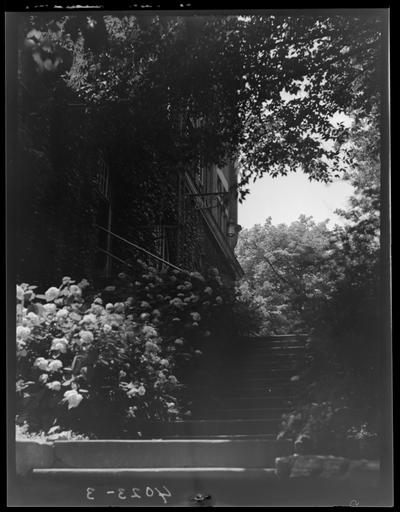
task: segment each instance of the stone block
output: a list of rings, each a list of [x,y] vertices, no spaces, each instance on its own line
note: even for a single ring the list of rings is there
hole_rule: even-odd
[[[31,441],[16,441],[16,472],[18,476],[23,476],[30,472],[33,468],[48,468],[52,467],[54,460],[54,452],[53,443],[49,443],[43,442],[43,443]]]

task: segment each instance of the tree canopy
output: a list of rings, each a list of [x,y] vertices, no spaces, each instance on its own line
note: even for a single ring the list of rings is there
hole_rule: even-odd
[[[357,16],[339,15],[295,16],[258,15],[252,16],[198,15],[182,16],[121,14],[59,15],[51,14],[26,17],[22,32],[26,45],[42,74],[61,76],[65,86],[79,96],[82,102],[104,120],[102,135],[108,139],[117,137],[120,144],[134,144],[147,159],[151,158],[158,167],[192,167],[201,154],[205,164],[221,165],[234,155],[239,159],[241,172],[240,199],[248,193],[247,183],[267,173],[274,176],[302,169],[311,179],[326,181],[343,172],[352,155],[342,150],[350,132],[345,126],[333,123],[332,116],[338,112],[350,113],[358,119],[366,118],[379,109],[381,33],[381,21],[378,15],[364,14]]]

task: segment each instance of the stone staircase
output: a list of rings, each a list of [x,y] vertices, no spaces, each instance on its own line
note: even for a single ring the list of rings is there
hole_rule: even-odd
[[[219,376],[212,406],[199,418],[183,421],[154,425],[152,439],[111,441],[58,441],[53,445],[54,461],[50,467],[35,467],[25,484],[27,493],[35,491],[40,498],[51,504],[72,504],[134,506],[176,506],[199,505],[234,506],[238,504],[261,506],[271,502],[273,496],[281,495],[280,482],[275,471],[275,458],[293,453],[290,441],[276,441],[282,413],[288,410],[296,392],[296,382],[292,380],[304,358],[305,336],[277,336],[272,337],[245,339],[225,360]]]

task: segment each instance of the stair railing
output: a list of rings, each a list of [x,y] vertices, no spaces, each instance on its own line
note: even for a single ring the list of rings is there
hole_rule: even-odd
[[[96,224],[95,227],[101,230],[122,241],[126,244],[145,254],[149,257],[169,267],[184,273],[188,273],[189,271],[181,268],[175,265],[161,257],[136,244],[105,228]],[[103,249],[99,248],[100,251],[106,253],[111,257],[124,264],[132,268],[130,264],[109,252]]]

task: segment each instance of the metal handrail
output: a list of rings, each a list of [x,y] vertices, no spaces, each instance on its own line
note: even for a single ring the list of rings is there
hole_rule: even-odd
[[[136,249],[141,251],[151,257],[174,269],[186,273],[190,273],[187,270],[180,268],[164,259],[139,246],[103,227],[96,224],[95,227],[96,227],[117,238]]]

